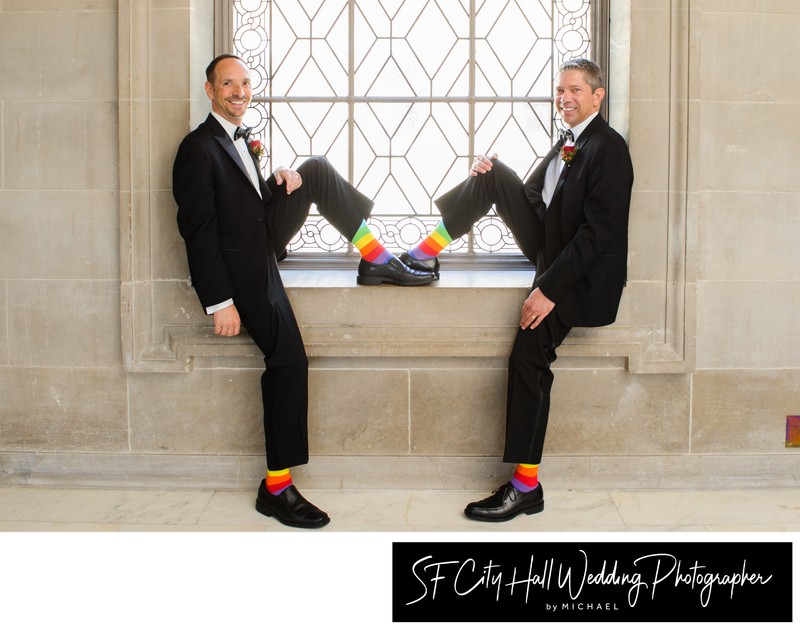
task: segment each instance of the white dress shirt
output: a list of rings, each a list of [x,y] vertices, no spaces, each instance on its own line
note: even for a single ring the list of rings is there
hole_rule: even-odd
[[[548,208],[551,201],[564,165],[564,161],[558,155],[549,163],[545,178],[542,193],[543,201]],[[564,146],[573,146],[577,141],[580,135],[594,118],[598,115],[596,111],[579,124],[571,128],[573,135],[573,139],[565,141]]]

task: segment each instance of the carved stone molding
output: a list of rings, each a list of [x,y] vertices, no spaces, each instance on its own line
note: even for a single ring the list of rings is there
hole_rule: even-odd
[[[187,0],[182,8],[171,7],[167,16],[150,3],[122,0],[119,9],[120,126],[121,302],[123,354],[126,368],[134,373],[191,370],[194,357],[238,357],[248,366],[259,353],[247,337],[225,341],[214,336],[187,280],[182,245],[175,226],[169,176],[175,149],[182,136],[203,117],[202,67],[213,54],[213,2]],[[687,281],[687,215],[691,199],[687,186],[689,83],[688,1],[673,0],[666,19],[650,10],[634,10],[626,0],[611,2],[612,17],[623,12],[629,21],[629,68],[622,70],[620,59],[626,56],[618,48],[612,55],[611,77],[623,75],[620,107],[628,112],[632,154],[637,175],[631,216],[655,216],[655,238],[648,224],[631,231],[631,276],[617,324],[603,329],[573,331],[560,352],[560,356],[623,357],[630,372],[689,372],[694,368],[695,285]],[[509,283],[468,287],[370,290],[354,286],[354,269],[347,284],[322,271],[317,284],[304,282],[300,271],[287,281],[310,356],[341,357],[496,357],[506,354],[515,329],[514,315],[531,279],[528,271]],[[153,81],[163,61],[156,52],[176,49],[183,74],[169,86],[169,101]],[[401,313],[412,305],[417,291],[425,291],[424,300],[431,319],[408,325],[409,320],[380,314]],[[655,84],[662,95],[657,106],[640,94],[642,81]],[[360,322],[364,298],[373,303]],[[447,320],[452,314],[465,320],[455,327]],[[657,143],[638,141],[641,137],[665,139]],[[655,53],[651,50],[654,38],[663,44]]]

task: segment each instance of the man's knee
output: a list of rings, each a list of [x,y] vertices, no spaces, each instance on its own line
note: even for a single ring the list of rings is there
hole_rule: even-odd
[[[286,374],[294,374],[299,375],[308,373],[308,360],[306,355],[304,349],[300,348],[293,351],[282,348],[280,354],[276,353],[267,359],[265,356],[265,363],[269,371],[274,371],[278,370]]]
[[[551,345],[544,330],[539,330],[541,326],[531,330],[520,331],[508,359],[508,366],[510,370],[522,368],[531,369],[547,369],[552,361],[552,352]]]
[[[333,168],[327,158],[323,156],[311,156],[303,161],[298,167],[297,170],[301,175],[310,173],[311,172],[324,172]]]
[[[493,166],[491,170],[488,174],[495,180],[500,179],[504,180],[508,178],[515,182],[520,180],[519,176],[508,164],[496,158],[493,162]]]

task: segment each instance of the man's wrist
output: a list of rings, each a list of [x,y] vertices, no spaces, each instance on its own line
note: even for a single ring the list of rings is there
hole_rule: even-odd
[[[232,298],[222,302],[205,308],[207,315],[212,315],[217,312],[234,304],[233,300]]]

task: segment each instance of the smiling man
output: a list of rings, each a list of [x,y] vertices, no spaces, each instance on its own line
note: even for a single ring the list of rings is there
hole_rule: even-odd
[[[438,254],[452,240],[465,234],[493,205],[514,236],[519,248],[537,267],[531,293],[521,306],[517,333],[508,364],[508,373],[504,462],[517,465],[509,481],[485,499],[466,506],[466,517],[485,521],[505,521],[521,513],[532,514],[543,511],[544,497],[538,474],[548,420],[553,376],[551,369],[558,348],[572,328],[602,326],[614,323],[626,278],[628,218],[634,171],[625,140],[604,121],[598,112],[605,95],[601,69],[592,60],[576,59],[563,63],[558,72],[554,102],[565,128],[560,139],[525,182],[496,157],[476,156],[466,181],[436,200],[443,221],[423,242],[400,257],[409,266],[439,274]]]
[[[177,222],[185,243],[192,283],[206,313],[213,317],[215,334],[227,337],[237,336],[243,326],[263,353],[266,368],[261,379],[267,472],[258,490],[256,510],[293,527],[318,528],[330,522],[327,514],[306,500],[293,484],[290,468],[308,462],[308,363],[301,335],[276,264],[292,238],[304,223],[312,204],[316,204],[320,213],[362,253],[356,282],[367,285],[388,284],[415,286],[431,283],[433,274],[408,269],[375,238],[365,223],[374,203],[355,189],[322,157],[309,158],[296,168],[277,167],[266,181],[260,173],[261,143],[250,138],[250,130],[241,125],[252,97],[250,73],[242,59],[228,54],[215,58],[206,69],[205,90],[213,109],[206,120],[182,140],[173,166],[173,194],[178,205]]]

